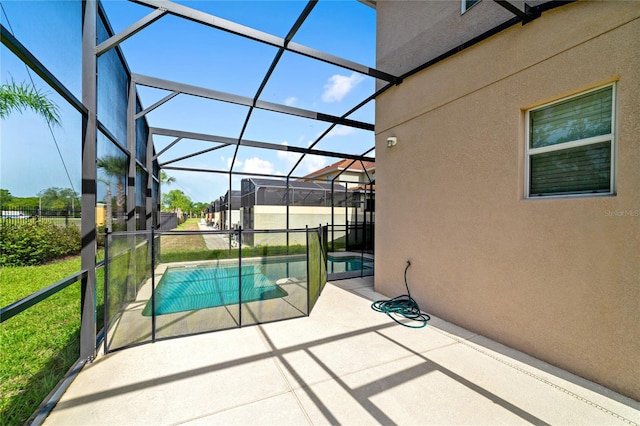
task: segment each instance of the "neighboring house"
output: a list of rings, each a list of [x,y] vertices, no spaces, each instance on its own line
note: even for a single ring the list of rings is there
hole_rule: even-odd
[[[366,242],[367,249],[372,249],[372,225],[375,221],[374,210],[375,184],[375,163],[366,161],[361,162],[344,159],[299,179],[289,181],[288,190],[286,179],[246,178],[242,180],[241,191],[233,191],[232,216],[232,228],[238,224],[245,230],[302,229],[306,226],[313,227],[320,225],[334,225],[331,234],[332,239],[351,247]],[[228,228],[228,191],[208,208],[207,222],[224,224],[223,229]],[[243,239],[244,244],[253,245],[255,241],[260,241],[263,236],[248,234]],[[350,228],[350,233],[345,233],[347,224]]]
[[[236,229],[240,224],[240,210],[241,190],[232,190],[230,196],[230,191],[227,191],[224,196],[220,197],[219,218],[220,229]]]
[[[344,224],[352,225],[358,220],[359,210],[356,205],[345,205],[345,198],[349,199],[345,187],[339,184],[321,183],[308,182],[298,180],[289,182],[288,187],[285,180],[260,178],[244,178],[241,185],[242,191],[241,209],[242,227],[247,230],[303,229],[307,226],[316,228],[320,225],[334,224],[337,229],[338,238],[344,238]],[[303,244],[306,238],[305,233],[293,233],[289,235],[290,244]],[[247,234],[244,239],[244,243],[253,245],[264,239],[264,235]]]
[[[364,183],[368,184],[375,181],[375,163],[367,161],[356,161],[344,159],[304,176],[303,180],[320,182],[325,181],[329,183],[333,180],[344,182],[351,182]]]
[[[213,202],[213,223],[216,228],[217,229],[221,229],[222,220],[222,216],[221,209],[222,211],[222,206],[224,203],[224,198],[225,197],[221,196]]]
[[[302,178],[306,181],[321,182],[326,181],[327,183],[338,182],[343,185],[346,191],[349,191],[349,196],[352,204],[359,202],[360,207],[370,214],[369,222],[374,224],[375,220],[372,215],[375,210],[375,162],[365,161],[356,161],[345,159],[339,161],[311,173]]]
[[[412,261],[407,277],[411,293],[423,310],[629,396],[640,401],[640,177],[640,3],[623,1],[558,3],[531,1],[542,16],[525,24],[498,26],[517,16],[495,1],[377,1],[377,68],[406,78],[376,99],[377,226],[376,258],[375,290],[390,297],[406,293],[402,278],[407,259]],[[467,43],[486,32],[490,35],[477,44]],[[450,50],[444,61],[437,58]],[[395,136],[395,146],[386,141]]]

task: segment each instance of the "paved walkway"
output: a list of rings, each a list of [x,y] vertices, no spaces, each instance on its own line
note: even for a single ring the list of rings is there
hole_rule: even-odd
[[[203,238],[208,249],[212,250],[219,249],[229,249],[229,240],[224,236],[220,234],[203,234]],[[213,231],[213,228],[206,226],[206,224],[199,223],[198,225],[200,230],[207,231]]]
[[[385,298],[372,290],[372,277],[329,283],[309,317],[146,344],[99,357],[81,371],[46,421],[45,425],[216,425],[320,425],[324,424],[365,425],[495,424],[624,425],[640,423],[640,404],[604,388],[434,317],[426,328],[412,329],[400,326],[384,315],[370,310],[371,301]]]

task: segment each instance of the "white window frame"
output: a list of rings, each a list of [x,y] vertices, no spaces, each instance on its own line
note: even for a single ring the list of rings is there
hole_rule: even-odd
[[[461,15],[475,6],[479,3],[480,3],[481,0],[479,0],[468,8],[466,6],[466,0],[461,0]]]
[[[525,164],[524,171],[525,183],[524,193],[526,199],[540,199],[557,198],[610,196],[616,194],[616,169],[617,145],[616,136],[617,110],[616,99],[617,97],[616,82],[607,84],[585,91],[551,102],[528,109],[525,115]],[[560,151],[567,149],[608,141],[610,141],[611,145],[610,176],[610,192],[568,194],[530,195],[530,156],[547,152]],[[607,87],[612,87],[611,129],[611,133],[583,139],[537,148],[530,148],[530,112],[558,103],[563,102]]]

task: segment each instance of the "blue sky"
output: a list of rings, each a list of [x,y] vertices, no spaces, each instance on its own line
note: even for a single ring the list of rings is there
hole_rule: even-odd
[[[253,98],[276,53],[276,48],[172,16],[166,16],[123,43],[121,47],[132,72]],[[372,78],[286,51],[259,99],[338,116],[342,115],[373,92],[375,82]],[[29,113],[12,116],[2,124],[2,139],[0,185],[18,196],[29,196],[51,186],[69,187],[69,180],[48,128]],[[295,37],[294,42],[375,68],[375,11],[355,0],[347,1],[320,0]],[[33,28],[51,28],[48,19],[59,14],[61,22],[78,12],[65,1],[33,2],[31,8],[2,1],[13,30],[38,56],[80,99],[79,72],[65,65],[65,58],[49,54],[61,43],[77,39],[79,32],[67,29],[44,35]],[[149,125],[238,138],[249,108],[180,94],[148,115]],[[239,1],[200,1],[178,2],[192,8],[280,37],[285,36],[307,3],[300,1]],[[330,124],[255,109],[243,138],[307,148]],[[181,189],[195,201],[213,201],[229,189],[228,175],[167,170],[168,174],[176,178],[175,184],[162,190]],[[287,174],[298,159],[298,154],[240,147],[233,171],[277,174]],[[64,126],[53,130],[72,182],[78,193],[80,189],[80,154],[78,137],[81,123],[74,111],[63,107]],[[322,150],[361,154],[373,146],[374,133],[345,127],[339,127],[315,147]],[[151,12],[150,8],[124,1],[112,0],[103,3],[114,30],[118,32]],[[227,170],[236,149],[231,146],[173,164],[181,167]],[[159,158],[161,163],[216,145],[209,142],[182,140]],[[24,67],[4,47],[2,53],[2,81],[12,78],[20,82],[26,78]],[[309,156],[292,174],[300,176],[338,160],[333,158]],[[165,91],[139,87],[139,95],[145,107],[166,96]],[[348,118],[374,123],[374,105],[371,103]],[[159,137],[154,141],[158,151],[164,148],[174,138]],[[66,64],[79,59],[79,52],[71,51]],[[239,176],[233,178],[233,189],[239,189]],[[53,99],[59,106],[65,103],[54,94]],[[35,77],[36,85],[49,90]],[[1,21],[7,26],[4,14]]]

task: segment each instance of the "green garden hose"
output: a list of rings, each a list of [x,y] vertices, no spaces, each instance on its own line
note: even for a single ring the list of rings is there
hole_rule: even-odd
[[[411,297],[407,281],[407,271],[411,264],[408,260],[407,265],[404,271],[404,280],[407,291],[407,295],[403,295],[387,300],[374,301],[371,306],[374,311],[381,312],[386,314],[397,323],[406,327],[415,328],[422,328],[426,326],[428,321],[431,319],[429,315],[422,312],[421,311],[416,301]],[[418,322],[416,325],[399,321],[398,317]]]

